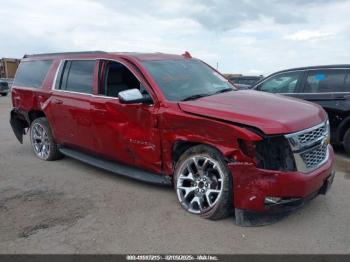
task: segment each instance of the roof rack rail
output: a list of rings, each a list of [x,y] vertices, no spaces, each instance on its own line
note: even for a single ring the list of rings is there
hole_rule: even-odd
[[[83,54],[94,54],[107,53],[103,51],[79,51],[77,52],[66,52],[50,53],[32,54],[26,54],[22,57],[24,58],[33,57],[47,56],[62,55],[66,55]]]

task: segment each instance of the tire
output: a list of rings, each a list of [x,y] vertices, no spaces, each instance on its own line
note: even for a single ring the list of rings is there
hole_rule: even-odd
[[[345,150],[345,151],[349,156],[350,154],[350,127],[346,132],[343,139],[343,146]]]
[[[232,180],[231,173],[228,168],[222,155],[219,151],[211,147],[204,145],[199,145],[190,148],[181,155],[175,167],[174,180],[174,187],[181,206],[187,211],[205,218],[213,220],[218,220],[226,217],[233,211],[232,200]]]
[[[1,93],[1,96],[7,96],[7,93]]]
[[[35,119],[31,124],[30,129],[30,138],[33,150],[35,154],[38,158],[42,160],[49,161],[56,160],[62,158],[63,156],[59,151],[57,145],[54,141],[50,127],[48,122],[45,117]]]

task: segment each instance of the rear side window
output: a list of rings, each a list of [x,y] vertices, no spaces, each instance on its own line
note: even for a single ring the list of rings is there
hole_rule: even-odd
[[[96,62],[95,60],[75,60],[73,61],[65,61],[63,65],[59,71],[59,77],[56,83],[56,89],[64,90],[82,93],[93,94],[93,78],[94,70]]]
[[[13,85],[18,86],[36,88],[38,88],[42,86],[43,82],[48,71],[52,63],[52,60],[42,60],[38,61],[29,61],[21,62],[17,70],[15,78]]]
[[[346,70],[314,70],[313,71],[309,71],[306,80],[304,90],[305,93],[316,93],[337,92],[346,92],[345,83]]]

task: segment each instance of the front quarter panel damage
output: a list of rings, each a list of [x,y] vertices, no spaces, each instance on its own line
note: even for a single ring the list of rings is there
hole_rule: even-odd
[[[174,146],[178,141],[196,144],[206,144],[219,150],[227,161],[253,162],[253,160],[242,153],[239,147],[237,139],[241,139],[253,141],[258,141],[262,139],[260,136],[245,128],[232,125],[233,124],[218,121],[184,113],[168,108],[168,109],[160,113],[160,124],[163,158],[164,167],[163,168],[165,174],[172,175],[175,167],[175,163],[173,163],[173,152]]]

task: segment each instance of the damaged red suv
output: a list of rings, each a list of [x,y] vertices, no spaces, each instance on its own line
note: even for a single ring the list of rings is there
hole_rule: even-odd
[[[18,69],[12,88],[12,107],[10,123],[17,138],[22,144],[24,135],[28,130],[33,150],[37,157],[43,160],[55,160],[65,155],[118,174],[151,183],[174,186],[180,204],[186,211],[211,219],[220,219],[234,212],[237,225],[268,224],[266,217],[271,214],[276,217],[300,206],[317,195],[326,193],[334,177],[332,166],[334,156],[332,148],[329,144],[329,126],[326,113],[321,107],[301,100],[248,90],[238,91],[218,72],[200,60],[193,58],[187,52],[183,55],[127,53],[81,52],[32,55],[25,55]]]

